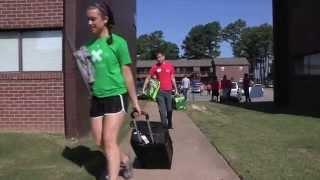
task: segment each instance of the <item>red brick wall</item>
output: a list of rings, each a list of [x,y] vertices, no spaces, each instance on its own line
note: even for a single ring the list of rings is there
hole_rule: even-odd
[[[225,65],[227,66],[216,66],[216,73],[218,80],[221,80],[225,74],[229,80],[232,76],[235,81],[239,81],[241,77],[242,79],[245,73],[249,73],[249,67],[247,66],[242,66],[243,68],[244,69],[240,70],[240,64],[239,66],[237,65],[233,66],[229,66]],[[221,71],[221,67],[224,67],[224,71]]]
[[[55,132],[64,133],[64,97],[63,72],[0,72],[0,131],[13,131],[36,132]],[[27,29],[50,28],[63,28],[63,0],[0,0],[0,30],[13,29]]]
[[[9,29],[42,28],[59,27],[63,27],[63,0],[0,0],[0,29]]]
[[[15,72],[10,73],[0,73],[0,131],[13,131],[36,132],[43,132],[64,133],[64,97],[63,76],[63,72],[25,72],[21,73]]]

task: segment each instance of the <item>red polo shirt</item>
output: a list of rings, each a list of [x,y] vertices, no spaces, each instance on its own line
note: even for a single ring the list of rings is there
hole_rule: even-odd
[[[220,87],[221,89],[225,89],[229,87],[227,78],[226,80],[222,79],[221,82],[221,86]]]
[[[213,84],[213,88],[211,89],[216,90],[218,91],[220,87],[219,81],[215,81]]]
[[[173,87],[172,80],[171,81],[171,76],[175,74],[175,71],[173,66],[170,62],[166,61],[165,61],[161,64],[157,63],[152,66],[149,72],[149,75],[153,76],[155,75],[160,82],[160,90],[169,91],[171,91]]]

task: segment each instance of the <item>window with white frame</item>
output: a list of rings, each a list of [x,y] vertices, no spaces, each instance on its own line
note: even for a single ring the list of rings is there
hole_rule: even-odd
[[[25,32],[0,32],[0,48],[5,50],[0,61],[1,62],[0,71],[62,71],[62,31],[27,31]]]

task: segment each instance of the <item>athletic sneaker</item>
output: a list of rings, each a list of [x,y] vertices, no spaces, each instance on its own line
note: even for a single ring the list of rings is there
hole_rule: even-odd
[[[133,169],[132,164],[129,160],[129,162],[125,164],[123,163],[122,162],[120,166],[121,168],[121,172],[120,172],[124,179],[127,180],[131,179],[133,176]]]

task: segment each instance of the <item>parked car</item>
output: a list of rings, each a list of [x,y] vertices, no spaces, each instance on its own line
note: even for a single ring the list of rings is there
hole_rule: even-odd
[[[262,84],[255,84],[251,87],[249,87],[249,92],[250,98],[264,97],[262,96],[264,96],[264,89]]]
[[[242,97],[242,90],[239,85],[238,82],[232,82],[231,86],[230,99],[232,100],[236,100],[234,101],[240,102]]]
[[[249,94],[251,98],[259,97],[263,97],[264,91],[264,86],[261,84],[253,84],[253,85],[249,87]],[[243,97],[245,95],[244,93],[243,84],[242,82],[238,82],[238,85],[241,90],[240,91]],[[251,92],[253,88],[253,92],[251,94]]]

